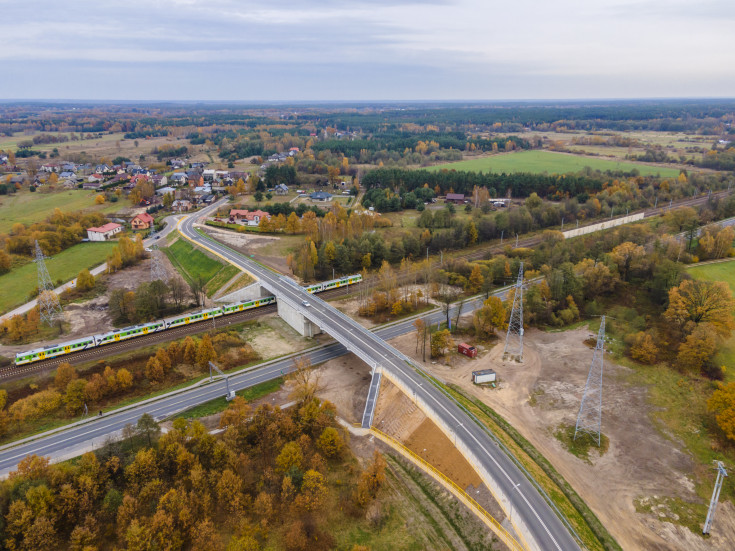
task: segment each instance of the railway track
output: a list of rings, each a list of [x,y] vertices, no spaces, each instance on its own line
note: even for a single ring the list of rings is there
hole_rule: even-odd
[[[18,367],[12,366],[0,368],[0,381],[7,381],[36,374],[40,375],[45,374],[54,369],[61,363],[65,362],[75,365],[102,359],[114,355],[158,344],[209,331],[214,327],[220,328],[250,320],[273,313],[277,311],[277,305],[270,305],[213,319],[214,323],[208,321],[200,322],[142,336],[56,357],[51,359],[24,365]],[[332,298],[345,294],[347,287],[319,293],[326,299]]]

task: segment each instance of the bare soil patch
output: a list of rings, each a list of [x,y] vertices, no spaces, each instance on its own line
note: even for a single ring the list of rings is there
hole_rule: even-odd
[[[546,333],[536,330],[527,330],[524,341],[524,360],[522,364],[502,361],[502,345],[481,352],[474,361],[455,353],[451,367],[427,362],[425,368],[445,382],[456,384],[491,407],[504,417],[552,463],[594,511],[624,549],[679,549],[683,550],[730,549],[735,538],[735,508],[723,502],[717,510],[717,527],[711,538],[705,539],[682,526],[660,521],[658,515],[636,512],[634,500],[649,496],[669,496],[693,503],[701,503],[688,476],[696,467],[691,457],[678,442],[666,439],[652,424],[646,388],[634,386],[628,382],[630,371],[605,359],[602,432],[611,440],[609,450],[601,457],[591,452],[588,463],[570,454],[552,434],[561,424],[574,425],[593,352],[582,342],[590,336],[587,328],[563,332]],[[498,380],[496,389],[476,386],[471,381],[471,372],[480,369],[495,369]],[[410,334],[391,341],[393,345],[420,362],[415,353],[415,338]]]
[[[260,235],[248,233],[238,233],[209,226],[201,226],[204,231],[215,239],[246,255],[252,255],[254,259],[275,269],[283,273],[291,273],[285,256],[266,254],[258,250],[273,244],[280,239],[280,237]]]

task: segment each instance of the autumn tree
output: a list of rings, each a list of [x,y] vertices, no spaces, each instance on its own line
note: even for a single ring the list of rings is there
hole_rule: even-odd
[[[344,444],[343,440],[335,428],[331,427],[326,427],[317,441],[317,445],[320,450],[326,457],[330,458],[338,456],[342,451]]]
[[[81,291],[86,291],[92,289],[95,285],[95,280],[94,276],[90,273],[88,269],[83,269],[85,270],[80,271],[77,277],[76,284],[76,288]]]
[[[611,259],[616,263],[621,274],[623,281],[627,281],[630,270],[637,268],[640,263],[645,257],[645,251],[642,246],[636,244],[631,242],[625,242],[615,247],[610,254]]]
[[[670,289],[669,294],[669,305],[664,314],[665,319],[675,324],[682,330],[687,333],[692,331],[694,326],[706,323],[720,336],[727,337],[735,326],[732,313],[735,308],[735,301],[727,284],[723,282],[711,282],[696,280],[684,280],[677,286]]]
[[[688,335],[683,343],[679,347],[677,355],[677,364],[680,369],[691,372],[699,372],[711,361],[717,350],[716,333],[709,324],[704,323],[699,325]]]
[[[637,332],[629,340],[631,345],[630,352],[631,357],[635,360],[645,364],[651,365],[656,363],[659,351],[655,344],[652,336],[648,333],[642,332]]]
[[[432,334],[430,344],[432,357],[438,357],[442,356],[453,347],[453,340],[450,332],[447,328]]]
[[[355,497],[358,504],[363,507],[376,497],[378,492],[385,482],[385,472],[386,464],[385,460],[380,453],[376,450],[373,455],[373,459],[362,473],[359,479]]]
[[[322,373],[321,369],[312,367],[310,359],[306,356],[293,358],[294,369],[288,378],[293,382],[293,388],[290,397],[296,400],[300,403],[306,403],[312,400],[316,394],[321,388],[321,381]]]
[[[714,414],[718,426],[729,440],[735,441],[735,382],[731,382],[727,384],[720,383],[718,389],[715,390],[707,402],[707,409]]]
[[[479,264],[474,264],[468,280],[467,288],[466,289],[468,293],[473,294],[479,293],[483,286],[485,281]]]
[[[66,410],[69,415],[74,415],[81,412],[85,402],[87,382],[83,379],[74,379],[67,384],[64,402],[66,406]]]
[[[71,381],[77,378],[77,374],[75,368],[67,362],[62,362],[57,368],[54,379],[54,385],[59,391],[64,392]]]
[[[496,329],[505,330],[507,326],[506,320],[507,312],[500,298],[496,296],[492,296],[483,302],[483,306],[479,309],[475,311],[473,318],[473,324],[477,335],[486,338],[492,336]]]
[[[209,334],[204,334],[198,348],[196,359],[197,365],[202,369],[206,369],[210,361],[216,361],[217,357],[217,354],[212,344]]]

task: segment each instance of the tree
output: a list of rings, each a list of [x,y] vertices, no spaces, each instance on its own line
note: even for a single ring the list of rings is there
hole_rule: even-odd
[[[485,300],[482,307],[475,312],[473,318],[473,324],[477,335],[481,337],[491,337],[494,333],[495,329],[503,330],[507,328],[506,318],[507,312],[500,298],[496,296],[492,296]]]
[[[68,383],[66,387],[66,391],[64,399],[64,403],[66,404],[66,410],[69,415],[74,415],[80,412],[83,408],[86,395],[86,390],[87,382],[83,379],[75,379]]]
[[[707,323],[712,327],[717,334],[724,337],[728,336],[735,326],[732,313],[735,308],[735,304],[732,293],[725,282],[711,282],[696,280],[684,280],[677,286],[669,290],[669,305],[664,314],[664,318],[677,325],[685,332],[689,332],[693,329],[692,325]]]
[[[85,270],[80,271],[77,277],[76,286],[78,290],[83,291],[91,290],[95,285],[95,280],[94,276],[90,273],[88,269],[83,269]]]
[[[312,367],[310,359],[304,356],[294,358],[294,371],[289,375],[289,379],[294,382],[294,386],[290,396],[295,399],[301,404],[310,402],[321,388],[321,379],[322,371]]]
[[[195,299],[197,306],[199,306],[203,304],[205,293],[206,295],[206,282],[203,277],[200,275],[192,279],[189,285],[191,292]]]
[[[341,452],[344,446],[344,443],[341,437],[335,428],[331,427],[326,427],[317,441],[317,445],[324,455],[329,458],[338,456]]]
[[[443,330],[432,333],[430,347],[431,345],[431,355],[436,358],[444,355],[447,351],[453,347],[453,340],[450,332],[447,328]]]
[[[116,376],[116,380],[118,388],[123,391],[131,387],[133,383],[133,376],[126,368],[122,368],[117,371]]]
[[[386,462],[380,453],[376,450],[371,461],[361,475],[358,481],[358,485],[356,493],[356,500],[358,504],[363,507],[376,497],[379,490],[385,482],[385,474]]]
[[[632,358],[642,363],[650,365],[656,363],[659,352],[651,335],[644,332],[637,332],[632,338],[632,342],[630,352]]]
[[[77,378],[77,374],[75,369],[71,364],[64,362],[58,365],[54,380],[54,384],[58,390],[62,392],[66,391],[67,385],[73,380]]]
[[[12,264],[12,260],[9,254],[4,250],[0,249],[0,274],[7,273],[10,269]]]
[[[198,365],[201,369],[206,369],[210,361],[215,361],[217,357],[217,354],[214,348],[209,334],[204,334],[198,348],[196,360]]]
[[[163,367],[159,361],[155,356],[150,356],[146,364],[145,370],[145,374],[146,378],[150,380],[154,384],[162,382],[165,378],[165,372]]]
[[[630,242],[626,242],[615,247],[610,254],[611,258],[617,265],[623,279],[623,281],[627,281],[629,273],[645,256],[645,251],[642,246]]]
[[[720,383],[718,389],[715,390],[707,402],[707,409],[714,414],[718,426],[729,440],[735,441],[735,382],[731,382],[727,384]]]
[[[467,292],[471,294],[475,294],[479,292],[483,287],[484,282],[484,278],[479,264],[474,264],[468,280]]]
[[[105,203],[105,196],[101,194],[100,194],[96,196],[95,200],[95,204],[100,205]]]
[[[418,350],[419,344],[423,338],[426,329],[426,325],[423,319],[417,318],[413,324],[416,329],[416,353]]]
[[[168,282],[168,287],[170,291],[172,299],[177,309],[179,309],[183,303],[186,297],[186,287],[183,281],[178,277],[172,277]]]
[[[303,453],[301,447],[298,442],[292,441],[285,444],[276,458],[277,471],[281,473],[287,473],[291,468],[301,469],[303,458]]]
[[[152,438],[157,437],[161,431],[160,427],[153,417],[149,413],[144,413],[139,419],[136,424],[136,430],[137,434],[146,436],[150,448],[152,445]]]
[[[473,245],[477,243],[478,237],[478,231],[473,221],[470,221],[467,226],[466,233],[467,231],[467,242],[469,245]],[[467,205],[468,207],[471,205]]]
[[[286,222],[285,229],[286,233],[293,234],[299,233],[301,230],[301,221],[295,212],[291,212],[288,217]]]
[[[314,511],[320,509],[324,504],[328,494],[328,490],[325,484],[324,476],[316,470],[309,469],[304,474],[300,494],[297,498],[295,504],[298,508],[307,511]]]
[[[711,361],[717,350],[717,343],[715,337],[715,333],[708,324],[700,324],[687,337],[685,341],[680,345],[677,355],[677,363],[680,369],[692,372],[699,372]]]

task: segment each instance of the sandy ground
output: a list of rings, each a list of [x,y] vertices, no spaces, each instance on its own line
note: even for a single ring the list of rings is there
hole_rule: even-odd
[[[270,244],[279,239],[279,237],[275,237],[245,233],[238,233],[209,226],[200,226],[204,231],[217,240],[244,254],[253,255],[256,260],[271,267],[283,273],[290,273],[286,258],[281,256],[271,255],[264,255],[257,250]]]
[[[502,415],[547,458],[585,500],[624,549],[679,549],[683,550],[732,549],[735,538],[735,509],[728,503],[720,504],[717,513],[717,528],[708,541],[681,526],[659,521],[653,514],[636,514],[634,500],[645,496],[672,496],[691,502],[700,502],[687,475],[696,467],[689,454],[677,443],[664,438],[649,420],[650,407],[645,388],[635,387],[626,382],[628,369],[606,361],[603,400],[603,433],[610,438],[610,448],[601,458],[592,452],[589,464],[569,453],[552,434],[560,424],[574,424],[593,352],[583,342],[591,333],[586,328],[558,333],[548,333],[528,329],[524,343],[524,364],[502,362],[502,345],[480,351],[475,361],[456,354],[452,361],[453,367],[427,362],[426,368],[444,381],[457,384],[489,405]],[[471,383],[471,371],[488,368],[495,369],[498,379],[498,389],[478,387]],[[415,336],[410,334],[393,340],[392,344],[415,359]],[[536,406],[528,402],[532,395]]]
[[[299,351],[316,344],[313,340],[303,337],[275,314],[271,314],[258,319],[259,325],[251,329],[247,328],[243,331],[243,335],[259,355],[263,358],[271,358]]]

